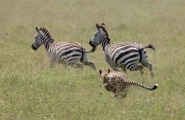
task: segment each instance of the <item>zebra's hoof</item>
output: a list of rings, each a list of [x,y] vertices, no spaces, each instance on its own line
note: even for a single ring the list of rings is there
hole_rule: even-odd
[[[91,67],[95,70],[96,70],[96,67],[94,66]]]

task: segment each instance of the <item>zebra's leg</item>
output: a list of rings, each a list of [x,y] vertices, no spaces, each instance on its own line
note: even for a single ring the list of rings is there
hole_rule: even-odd
[[[76,63],[74,67],[75,68],[83,69],[83,65],[78,63]]]
[[[50,61],[49,64],[50,69],[51,68],[54,67],[54,61]]]
[[[123,68],[122,66],[123,71],[127,74],[128,74],[126,70],[126,69],[125,65]]]
[[[110,66],[114,71],[119,71],[119,70],[108,56],[105,55],[105,60]]]
[[[83,63],[83,64],[91,67],[95,70],[96,70],[96,68],[94,64],[94,63],[86,61],[84,62]]]
[[[153,78],[153,77],[152,64],[149,64],[148,62],[146,63],[142,63],[142,65],[149,68],[152,78]]]
[[[83,69],[83,65],[78,63],[74,61],[70,61],[72,62],[68,62],[68,64],[66,65],[68,65],[75,68],[82,69]]]
[[[64,68],[67,68],[67,64],[65,63],[61,63]]]
[[[142,75],[143,73],[143,69],[142,71],[143,67],[144,66],[138,66],[138,71],[139,69]]]
[[[65,59],[61,59],[57,62],[63,65],[62,66],[66,68],[67,66],[67,61],[66,63]]]
[[[84,52],[83,57],[81,61],[83,64],[91,67],[95,70],[96,70],[95,64],[93,62],[89,62],[87,56],[86,52],[85,54]]]
[[[133,65],[128,68],[130,71],[135,71],[140,70],[141,74],[143,74],[143,69],[142,71],[143,67],[144,66],[139,66],[136,64]]]
[[[153,73],[152,68],[152,64],[148,64],[148,67],[151,73],[152,79],[153,77]]]
[[[119,71],[119,69],[117,67],[113,66],[110,67],[115,71]]]

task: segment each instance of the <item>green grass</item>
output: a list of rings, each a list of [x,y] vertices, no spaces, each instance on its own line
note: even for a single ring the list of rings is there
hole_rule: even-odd
[[[1,0],[0,3],[0,57],[0,120],[16,120],[50,119],[54,120],[59,119],[77,120],[81,119],[88,120],[147,120],[185,120],[185,84],[184,73],[185,69],[184,65],[185,61],[185,24],[184,20],[185,2],[182,0],[138,0],[118,0],[114,1],[100,0],[93,1],[69,0],[57,0],[53,1],[45,0],[15,0],[8,0],[10,1]],[[36,51],[32,50],[31,45],[34,39],[36,33],[35,28],[41,26],[47,28],[55,41],[75,41],[80,43],[85,46],[87,50],[92,49],[88,43],[96,29],[95,24],[104,22],[106,24],[107,29],[112,42],[126,42],[131,41],[139,43],[144,46],[151,43],[156,47],[156,51],[147,49],[149,57],[149,62],[153,64],[154,78],[151,78],[149,70],[146,67],[142,76],[139,71],[135,72],[128,71],[130,80],[136,81],[151,86],[158,82],[159,86],[153,93],[137,87],[131,86],[126,98],[122,100],[115,99],[113,94],[108,92],[103,88],[101,79],[98,70],[104,68],[111,68],[105,61],[101,46],[98,47],[96,52],[88,55],[89,60],[96,64],[97,70],[93,71],[90,67],[84,66],[83,72],[69,67],[65,68],[59,64],[55,64],[54,68],[49,68],[49,62],[43,45]]]

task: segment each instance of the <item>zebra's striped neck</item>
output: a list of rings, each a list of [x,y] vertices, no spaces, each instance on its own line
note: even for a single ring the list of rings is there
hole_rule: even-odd
[[[109,44],[109,38],[107,38],[106,34],[103,34],[101,37],[102,41],[101,39],[101,43],[103,50],[104,51],[107,44]]]
[[[47,51],[49,48],[50,44],[52,44],[54,42],[53,37],[52,39],[50,35],[46,33],[46,34],[43,35],[44,45]]]

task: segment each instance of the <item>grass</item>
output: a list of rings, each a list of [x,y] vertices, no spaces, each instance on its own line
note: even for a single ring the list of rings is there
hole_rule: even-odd
[[[53,1],[45,0],[36,1],[32,0],[16,1],[12,0],[6,1],[0,0],[0,7],[1,8],[0,15],[0,69],[0,119],[4,120],[17,119],[21,120],[44,119],[67,119],[72,120],[76,119],[109,120],[120,120],[124,119],[135,120],[141,119],[142,120],[167,120],[181,120],[185,119],[185,95],[184,68],[185,54],[184,42],[185,36],[184,8],[185,2],[182,0],[157,0],[153,1],[143,0],[121,0],[111,1],[101,0],[92,1],[78,0],[74,1],[70,0],[57,0]],[[87,50],[92,49],[88,43],[96,29],[95,24],[104,22],[106,24],[107,29],[112,42],[131,41],[139,43],[144,46],[150,43],[156,47],[156,52],[147,49],[149,57],[149,62],[153,64],[154,78],[151,78],[150,73],[148,69],[144,69],[144,75],[141,76],[139,71],[135,72],[128,72],[130,79],[147,85],[152,87],[155,83],[159,83],[159,88],[153,92],[149,92],[143,89],[134,86],[130,87],[129,91],[126,98],[122,100],[115,99],[113,94],[108,92],[103,88],[102,83],[98,70],[104,68],[111,68],[104,60],[103,52],[101,46],[98,47],[96,52],[88,55],[89,60],[96,64],[97,70],[93,71],[90,67],[84,66],[83,72],[69,67],[65,68],[59,64],[55,64],[54,68],[49,68],[49,62],[46,56],[45,50],[42,45],[36,52],[30,48],[36,33],[35,28],[41,26],[47,28],[52,36],[57,41],[75,41],[80,43],[85,46]]]

